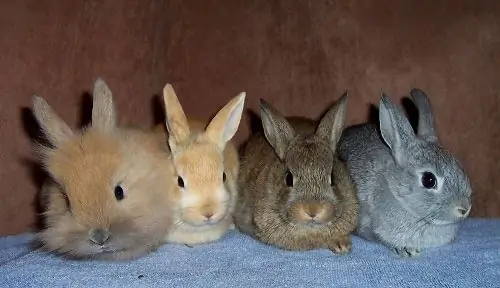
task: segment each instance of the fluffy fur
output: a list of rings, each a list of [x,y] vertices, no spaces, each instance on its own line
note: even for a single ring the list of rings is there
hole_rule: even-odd
[[[172,222],[169,201],[169,193],[163,188],[173,177],[172,168],[168,166],[168,150],[158,143],[154,133],[116,127],[116,117],[111,92],[102,80],[96,80],[94,89],[92,119],[92,125],[81,131],[74,131],[60,119],[45,101],[39,97],[34,98],[33,109],[36,117],[53,147],[40,147],[39,152],[44,167],[50,174],[51,178],[46,181],[42,189],[42,194],[46,210],[44,214],[46,228],[38,234],[38,238],[47,250],[72,258],[82,258],[108,260],[124,260],[137,258],[153,250],[160,245]],[[115,195],[115,186],[120,186],[123,192],[123,199],[119,200]]]
[[[285,118],[265,101],[261,99],[261,115],[264,132],[252,135],[243,149],[238,183],[239,195],[234,217],[235,226],[241,231],[265,243],[287,250],[306,250],[318,248],[328,248],[336,253],[348,253],[351,249],[351,241],[350,234],[355,228],[359,208],[352,182],[343,163],[338,158],[335,152],[335,148],[343,127],[345,115],[347,94],[345,95],[326,113],[319,123],[309,119],[294,117]]]
[[[471,187],[467,176],[457,160],[437,142],[432,108],[426,95],[418,89],[412,89],[411,95],[419,111],[418,135],[416,135],[404,114],[383,94],[380,103],[380,135],[375,125],[368,124],[349,128],[345,130],[339,144],[339,153],[346,162],[351,175],[356,185],[361,208],[360,218],[356,233],[368,240],[379,241],[402,256],[414,256],[419,254],[422,249],[444,245],[451,242],[456,237],[460,221],[467,217],[471,208]],[[436,187],[429,189],[423,186],[424,172],[433,172],[437,181]]]
[[[202,121],[194,119],[187,120],[181,105],[171,85],[167,84],[164,90],[164,97],[166,113],[166,130],[158,126],[157,131],[163,143],[168,142],[168,147],[172,153],[171,158],[176,174],[174,182],[169,184],[174,187],[174,196],[177,203],[174,207],[174,227],[165,238],[167,242],[180,244],[195,245],[216,241],[224,235],[232,224],[232,216],[237,196],[236,180],[238,175],[239,163],[238,154],[234,144],[230,141],[238,129],[244,105],[245,92],[234,98],[219,111],[208,124]]]

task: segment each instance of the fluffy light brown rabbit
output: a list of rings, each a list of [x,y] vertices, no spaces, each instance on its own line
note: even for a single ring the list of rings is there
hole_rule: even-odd
[[[140,130],[119,128],[116,123],[116,115],[111,92],[103,80],[99,79],[95,83],[93,94],[92,125],[80,131],[74,131],[54,112],[44,99],[35,95],[33,102],[34,113],[52,147],[40,146],[38,150],[43,165],[51,177],[44,183],[42,194],[46,210],[44,214],[46,228],[38,234],[38,238],[45,249],[68,258],[80,258],[104,260],[124,260],[138,258],[153,250],[163,243],[164,236],[172,225],[170,206],[171,201],[169,191],[164,188],[173,180],[173,169],[168,163],[169,151],[159,144],[156,137],[151,131],[145,132]]]
[[[328,248],[336,253],[348,253],[351,249],[351,233],[356,226],[359,207],[352,182],[343,163],[338,158],[335,149],[343,128],[347,95],[345,95],[325,114],[319,122],[304,118],[294,117],[285,118],[275,109],[262,99],[260,112],[264,133],[253,134],[243,149],[238,183],[239,195],[234,217],[235,226],[241,231],[265,243],[287,250],[308,250],[318,248]]]
[[[176,205],[174,207],[174,228],[167,234],[166,241],[170,243],[192,245],[213,242],[223,237],[232,224],[232,215],[237,197],[237,191],[236,180],[238,175],[239,161],[237,150],[231,140],[237,131],[244,107],[245,93],[241,93],[230,101],[207,123],[194,119],[188,121],[172,86],[168,83],[163,90],[166,114],[166,132],[161,126],[156,129],[164,143],[167,142],[172,154],[171,159],[176,173],[175,188]]]

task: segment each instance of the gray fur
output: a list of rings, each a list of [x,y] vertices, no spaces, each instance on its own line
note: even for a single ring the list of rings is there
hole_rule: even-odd
[[[457,234],[460,222],[468,216],[470,210],[472,190],[467,176],[458,161],[447,151],[438,144],[435,132],[432,110],[426,95],[419,90],[413,89],[412,94],[420,115],[419,134],[415,134],[403,112],[392,103],[387,96],[382,95],[380,102],[380,135],[375,125],[367,124],[347,128],[343,133],[338,146],[338,152],[347,165],[350,174],[355,184],[360,205],[360,215],[356,232],[360,236],[366,239],[382,243],[402,256],[410,257],[418,255],[423,249],[445,245],[453,241]],[[437,179],[437,189],[427,189],[421,185],[421,174],[424,170],[434,173]],[[462,216],[456,215],[458,207],[462,207],[468,211]]]

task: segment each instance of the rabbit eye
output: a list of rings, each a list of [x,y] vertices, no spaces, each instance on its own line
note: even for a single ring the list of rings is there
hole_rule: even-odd
[[[226,174],[227,173],[223,172],[223,182],[227,181],[226,180]]]
[[[178,176],[178,180],[177,178],[178,182],[178,186],[182,188],[184,188],[184,182],[182,178],[183,177]]]
[[[286,170],[285,175],[285,182],[288,187],[292,187],[293,185],[293,177],[292,173],[288,170]]]
[[[123,199],[124,197],[124,193],[123,189],[120,185],[116,185],[118,186],[115,186],[114,190],[115,198],[119,201]]]
[[[425,172],[422,174],[421,181],[422,185],[427,189],[435,189],[437,185],[437,181],[436,177],[433,173],[429,172]]]

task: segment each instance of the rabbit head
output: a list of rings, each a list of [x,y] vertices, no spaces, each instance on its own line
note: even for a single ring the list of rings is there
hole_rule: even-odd
[[[111,93],[105,82],[99,79],[95,83],[93,94],[92,124],[81,132],[72,130],[52,109],[43,98],[35,96],[33,100],[33,108],[35,116],[48,139],[51,147],[40,146],[38,150],[42,163],[53,180],[54,185],[45,188],[47,192],[48,208],[45,213],[47,228],[40,232],[39,237],[44,246],[50,250],[76,258],[112,259],[131,258],[139,256],[155,244],[157,239],[161,239],[165,229],[169,225],[161,226],[162,222],[168,223],[168,217],[163,218],[166,205],[164,195],[158,187],[165,170],[157,159],[163,157],[161,153],[152,153],[144,147],[153,147],[154,140],[144,137],[134,142],[116,127],[116,115]],[[164,153],[166,160],[169,153]]]
[[[294,130],[293,123],[293,118],[286,119],[283,115],[265,101],[261,99],[261,116],[265,137],[273,148],[279,160],[277,172],[279,179],[274,184],[273,191],[277,191],[278,197],[273,206],[279,207],[282,218],[292,223],[315,226],[325,224],[341,214],[339,194],[336,190],[334,167],[336,161],[335,149],[343,128],[345,116],[347,93],[332,106],[322,118],[313,133],[304,133]]]
[[[396,199],[409,213],[425,222],[437,225],[445,225],[455,223],[467,217],[471,209],[471,196],[472,190],[467,176],[460,164],[449,152],[439,145],[435,129],[433,112],[429,99],[421,90],[413,89],[410,94],[419,112],[419,121],[416,135],[404,113],[394,105],[386,95],[382,95],[379,109],[380,127],[382,138],[389,148],[400,173],[388,177],[387,181],[391,191]]]
[[[179,204],[176,222],[178,222],[196,227],[217,224],[223,219],[227,218],[232,211],[235,199],[227,187],[226,178],[230,172],[224,165],[223,151],[228,143],[236,133],[240,122],[244,105],[245,93],[241,93],[226,104],[212,119],[203,131],[193,131],[190,126],[177,96],[172,86],[168,83],[163,90],[166,115],[166,125],[168,132],[168,145],[171,151],[174,168],[177,175],[175,182],[176,188],[176,195]]]

